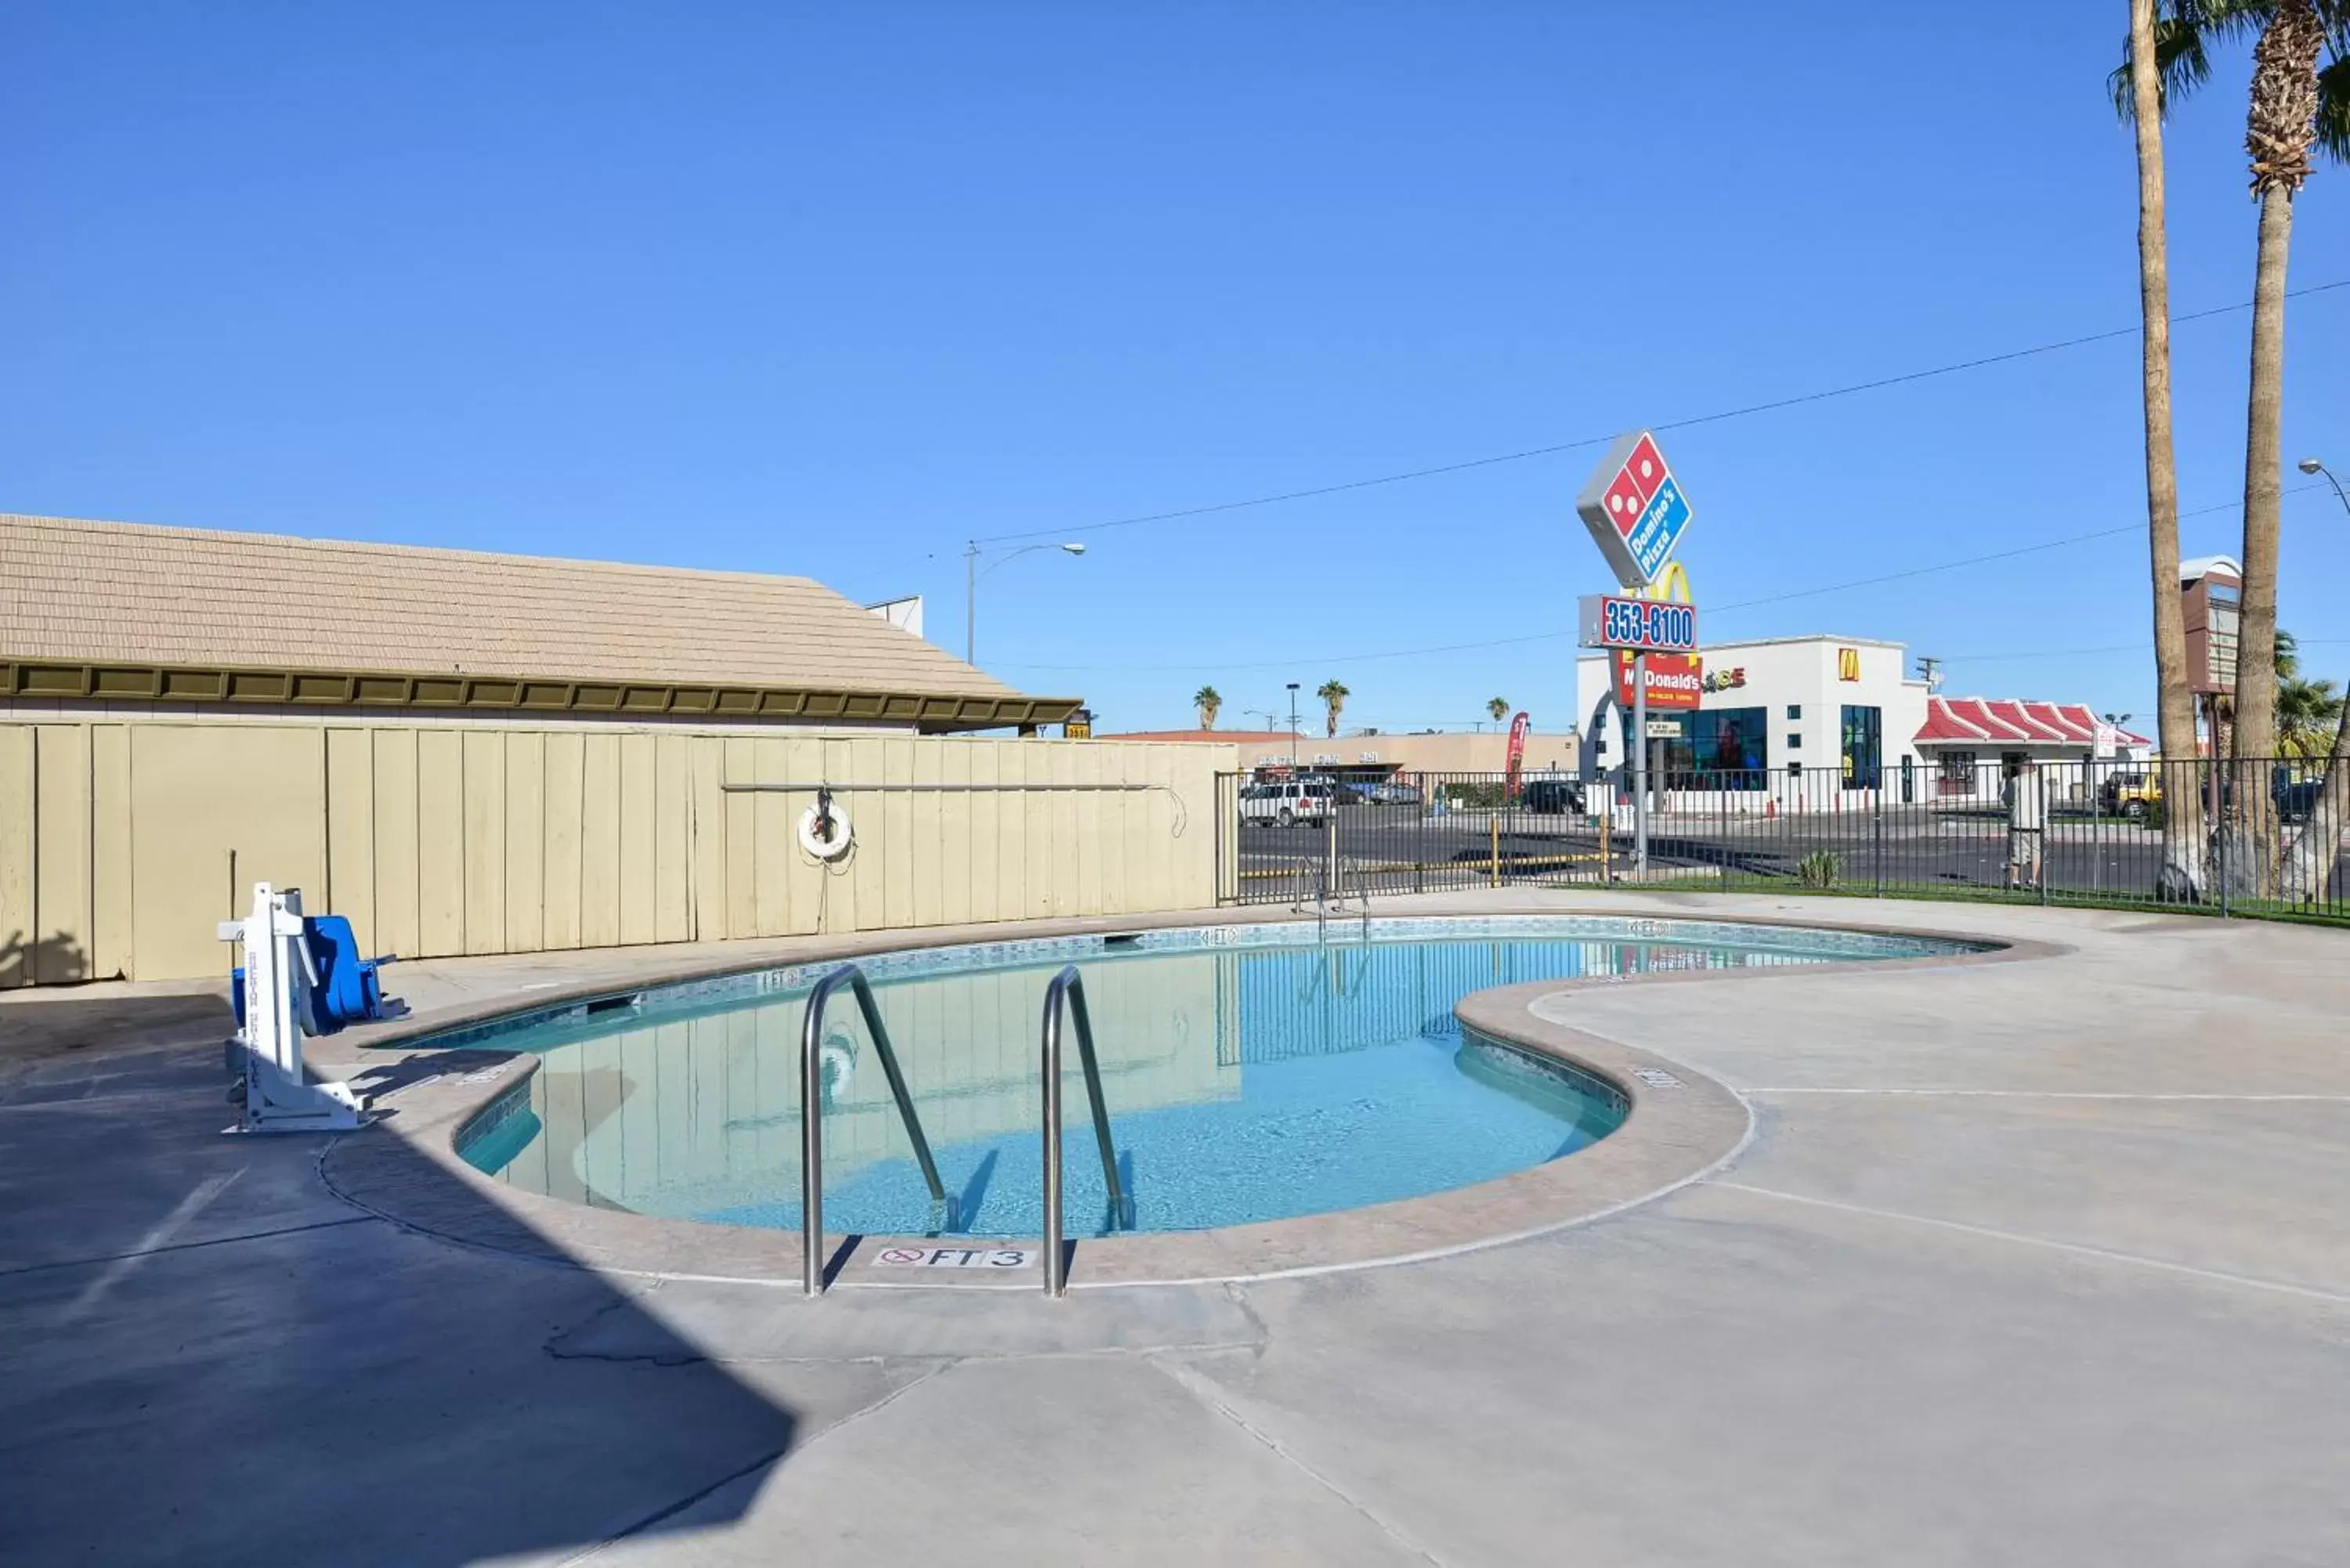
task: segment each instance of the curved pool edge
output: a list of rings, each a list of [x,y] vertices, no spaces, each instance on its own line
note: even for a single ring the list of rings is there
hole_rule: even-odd
[[[1410,1263],[1504,1245],[1593,1221],[1666,1195],[1728,1164],[1753,1136],[1752,1111],[1731,1086],[1685,1064],[1540,1016],[1535,1002],[1591,987],[1693,983],[2002,962],[2058,955],[2072,950],[2044,941],[1901,925],[1579,906],[1575,914],[1802,929],[1996,944],[1980,950],[1916,958],[1523,982],[1471,993],[1454,1012],[1475,1033],[1596,1075],[1626,1095],[1631,1108],[1617,1131],[1570,1156],[1470,1186],[1364,1208],[1203,1231],[1087,1239],[1073,1245],[1072,1290],[1150,1285],[1231,1283]],[[999,926],[983,933],[890,933],[802,944],[786,959],[766,952],[655,968],[624,984],[588,981],[373,1032],[357,1050],[357,1064],[402,1086],[377,1137],[338,1140],[321,1156],[320,1177],[343,1200],[389,1221],[461,1245],[626,1276],[797,1288],[801,1265],[797,1233],[639,1215],[523,1192],[478,1171],[456,1152],[464,1132],[526,1086],[537,1058],[471,1042],[452,1046],[432,1044],[479,1024],[596,999],[779,966],[1002,939]],[[882,1249],[922,1238],[865,1236],[836,1265],[835,1288],[992,1288],[878,1268],[867,1261]],[[1141,919],[1024,922],[1024,935],[1068,936],[1232,924],[1238,911],[1222,909]],[[1035,1290],[1036,1269],[998,1276],[992,1289]],[[384,1068],[389,1046],[421,1053]],[[1666,1087],[1640,1075],[1660,1070],[1678,1082]],[[1555,906],[1510,913],[1562,914]],[[1287,923],[1253,912],[1249,923]]]

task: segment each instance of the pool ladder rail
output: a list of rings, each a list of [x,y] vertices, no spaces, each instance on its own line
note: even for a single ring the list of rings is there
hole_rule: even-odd
[[[945,1190],[890,1038],[878,1010],[869,983],[860,967],[850,962],[832,971],[819,981],[808,997],[804,1014],[801,1054],[804,1293],[812,1296],[822,1294],[827,1259],[824,1250],[822,1155],[823,1085],[820,1050],[827,1003],[842,984],[849,985],[879,1057],[932,1200],[932,1231],[953,1229],[958,1217],[956,1199]]]
[[[823,1222],[821,1039],[825,1007],[843,984],[851,987],[869,1036],[874,1044],[932,1199],[933,1231],[955,1228],[957,1202],[944,1189],[900,1065],[862,969],[851,962],[828,972],[811,992],[804,1013],[802,1035],[803,1152],[803,1289],[811,1297],[823,1294],[827,1260]],[[1065,1019],[1074,1015],[1080,1061],[1107,1195],[1109,1229],[1132,1228],[1133,1210],[1123,1189],[1102,1085],[1092,1025],[1079,970],[1074,963],[1061,969],[1047,988],[1042,1023],[1044,1234],[1043,1260],[1045,1293],[1052,1298],[1066,1294],[1067,1251],[1064,1238],[1062,1069]]]
[[[1122,1186],[1102,1085],[1093,1031],[1079,969],[1074,963],[1064,966],[1048,986],[1044,1005],[1041,1044],[1044,1226],[1043,1242],[1045,1290],[1049,1297],[1066,1294],[1067,1251],[1064,1239],[1062,1068],[1065,1016],[1074,1016],[1080,1060],[1104,1177],[1110,1229],[1132,1228],[1134,1215]]]

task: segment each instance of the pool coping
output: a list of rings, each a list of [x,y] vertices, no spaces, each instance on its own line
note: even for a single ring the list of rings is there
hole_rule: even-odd
[[[1089,1238],[1070,1242],[1069,1288],[1232,1282],[1399,1265],[1512,1243],[1604,1218],[1664,1196],[1731,1163],[1754,1136],[1753,1111],[1731,1085],[1682,1062],[1574,1027],[1537,1006],[1590,990],[2031,961],[2071,953],[2070,946],[2039,940],[1906,925],[1582,906],[1482,911],[1495,918],[1595,917],[1674,924],[1742,925],[1997,944],[1981,950],[1908,958],[1534,981],[1473,992],[1455,1005],[1455,1016],[1471,1032],[1596,1076],[1625,1095],[1629,1109],[1617,1131],[1570,1156],[1469,1186],[1358,1209],[1202,1231]],[[873,933],[815,943],[784,957],[771,950],[661,966],[622,985],[598,978],[348,1033],[319,1066],[357,1077],[381,1096],[376,1134],[338,1139],[321,1154],[320,1176],[339,1197],[368,1212],[442,1240],[538,1262],[654,1280],[708,1281],[798,1289],[802,1267],[799,1233],[647,1216],[525,1192],[476,1170],[455,1151],[466,1128],[526,1086],[538,1059],[485,1043],[431,1044],[480,1023],[692,981],[820,961],[989,942],[1237,925],[1315,924],[1267,911],[1223,909],[1132,919],[1032,921],[976,931]],[[886,1248],[938,1248],[932,1238],[827,1235],[832,1288],[1039,1289],[1037,1265],[986,1272],[890,1267],[874,1262]],[[974,1239],[978,1246],[1035,1249],[1033,1241]]]

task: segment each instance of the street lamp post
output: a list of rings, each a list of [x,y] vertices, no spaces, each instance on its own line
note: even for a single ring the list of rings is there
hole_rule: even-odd
[[[1004,554],[983,569],[978,565],[983,551],[977,540],[968,542],[966,551],[966,663],[975,664],[975,623],[976,586],[978,581],[1011,560],[1028,553],[1056,548],[1074,557],[1083,556],[1087,545],[1079,542],[1028,545]]]
[[[1290,701],[1290,714],[1289,722],[1291,744],[1291,777],[1298,777],[1297,741],[1298,728],[1297,696],[1301,683],[1295,681],[1286,682]]]
[[[2350,512],[2350,493],[2345,493],[2342,481],[2322,462],[2313,456],[2300,461],[2297,466],[2303,473],[2314,475],[2323,474],[2332,485],[2346,512]]]

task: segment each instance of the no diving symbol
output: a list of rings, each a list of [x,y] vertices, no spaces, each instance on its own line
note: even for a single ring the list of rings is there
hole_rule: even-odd
[[[877,1262],[883,1264],[900,1265],[920,1265],[925,1262],[928,1253],[923,1250],[905,1248],[889,1248],[881,1251],[877,1256]]]

